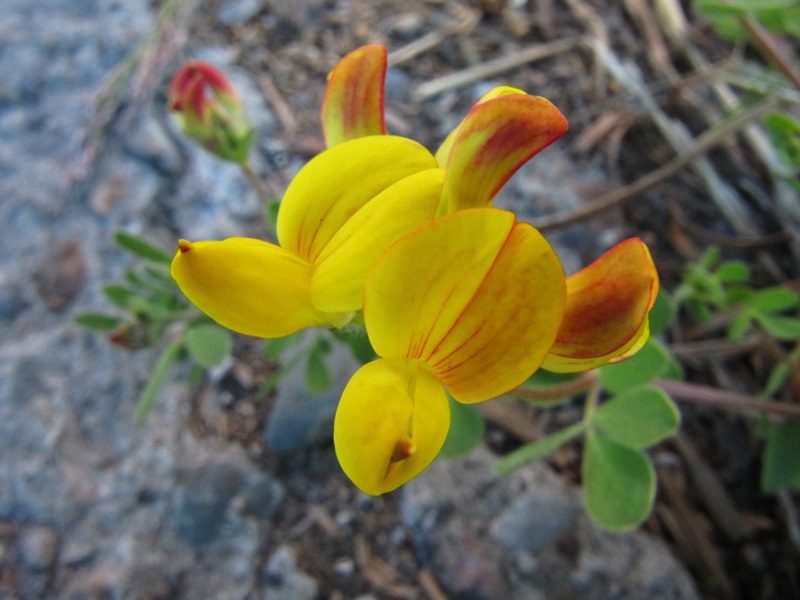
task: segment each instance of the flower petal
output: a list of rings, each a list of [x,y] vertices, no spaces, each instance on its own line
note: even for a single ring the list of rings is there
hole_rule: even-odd
[[[259,240],[246,238],[231,238],[220,242],[179,242],[179,249],[172,262],[171,273],[183,292],[198,308],[225,327],[244,334],[260,337],[281,337],[307,327],[346,323],[350,315],[324,314],[314,308],[310,302],[309,285],[311,268],[309,264],[277,246]]]
[[[450,132],[435,154],[438,163],[441,168],[446,167],[455,138],[464,120],[460,124]],[[471,109],[489,100],[506,95],[517,94],[526,95],[526,92],[520,89],[509,86],[498,86],[491,89],[480,97],[473,105]]]
[[[447,175],[444,187],[440,214],[448,213],[467,208],[487,206],[496,194],[519,167],[562,135],[567,129],[567,121],[557,108],[544,98],[517,94],[507,94],[479,104],[470,111],[459,128],[447,161],[446,169]]]
[[[281,203],[277,225],[278,238],[282,247],[312,263],[333,236],[353,214],[382,191],[409,175],[436,167],[435,159],[424,147],[409,139],[393,136],[370,136],[342,143],[321,153],[301,169],[289,185]]]
[[[658,293],[658,275],[647,247],[640,239],[632,238],[617,245],[589,266],[567,279],[567,310],[556,340],[543,366],[548,370],[566,372],[587,370],[629,356],[641,347],[649,335],[648,316]]]
[[[566,283],[561,263],[551,246],[537,230],[525,223],[517,223],[511,231],[494,264],[469,304],[447,335],[427,360],[455,399],[464,402],[478,402],[503,394],[523,383],[541,365],[557,335],[566,304]]]
[[[384,117],[384,83],[387,65],[387,52],[384,46],[376,44],[361,47],[342,58],[330,74],[322,105],[321,117],[326,145],[331,147],[348,140],[371,135],[381,135],[386,133]]]
[[[565,306],[566,291],[564,275],[558,258],[539,232],[527,224],[516,224],[512,213],[490,208],[463,211],[438,219],[403,238],[385,252],[374,266],[366,284],[364,315],[371,342],[379,355],[393,358],[408,357],[426,361],[457,400],[464,402],[478,402],[503,393],[523,382],[542,362],[556,336]]]
[[[371,342],[378,355],[389,358],[416,358],[427,359],[454,325],[475,294],[494,263],[515,222],[514,214],[496,209],[478,209],[449,215],[422,226],[390,247],[376,262],[367,279],[364,298],[364,318]]]
[[[354,484],[367,494],[378,495],[394,490],[417,475],[431,463],[440,450],[448,433],[450,418],[448,399],[440,382],[417,361],[379,359],[360,368],[351,379],[344,391],[336,413],[334,424],[334,441],[337,457],[344,471]]]
[[[315,261],[311,284],[311,298],[316,307],[327,312],[355,311],[362,309],[364,286],[369,270],[383,251],[405,234],[433,219],[439,202],[444,174],[442,169],[430,169],[407,177],[389,187],[369,202],[339,229]]]

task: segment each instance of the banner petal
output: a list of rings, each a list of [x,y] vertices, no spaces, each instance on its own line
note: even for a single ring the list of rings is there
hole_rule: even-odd
[[[438,163],[441,168],[446,168],[454,141],[464,120],[460,124],[450,132],[435,154]],[[491,89],[480,97],[472,106],[471,110],[477,106],[489,100],[507,95],[516,94],[528,95],[523,90],[509,86],[498,86]]]
[[[555,343],[543,366],[549,370],[564,372],[587,370],[629,355],[645,342],[649,334],[648,313],[656,299],[659,283],[656,269],[646,245],[637,237],[620,243],[586,268],[567,279],[567,309]]]
[[[342,58],[330,74],[322,103],[321,118],[325,140],[328,147],[332,147],[340,143],[361,137],[386,134],[384,115],[384,84],[387,65],[387,52],[384,46],[376,44],[361,47]]]
[[[517,94],[506,94],[479,104],[472,109],[458,129],[446,165],[447,174],[439,213],[444,214],[467,208],[485,207],[520,166],[564,134],[567,129],[567,121],[557,108],[544,98]]]

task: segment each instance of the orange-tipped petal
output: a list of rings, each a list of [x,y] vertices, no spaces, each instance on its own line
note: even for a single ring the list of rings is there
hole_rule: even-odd
[[[441,168],[445,168],[456,136],[464,120],[460,124],[450,132],[435,154],[438,163]],[[516,94],[526,95],[526,92],[520,89],[508,86],[498,86],[491,89],[480,97],[473,105],[472,108],[492,99],[507,95]]]
[[[246,238],[232,238],[219,242],[181,242],[172,263],[171,272],[182,291],[198,308],[225,327],[244,334],[267,338],[284,336],[304,328],[325,325],[343,325],[349,319],[349,315],[334,315],[321,313],[311,305],[309,290],[311,268],[309,264],[279,247],[259,240]]]
[[[658,275],[647,247],[640,239],[632,238],[617,245],[589,266],[567,279],[567,309],[557,338],[543,366],[549,370],[563,372],[588,370],[629,356],[641,347],[649,335],[648,314],[658,294]]]
[[[329,312],[353,311],[362,309],[364,287],[368,272],[380,254],[405,234],[434,218],[440,197],[444,173],[441,169],[430,169],[405,178],[386,189],[363,207],[339,229],[315,261],[311,284],[311,300],[317,308]]]
[[[300,170],[288,187],[281,203],[277,224],[277,234],[281,246],[312,263],[335,234],[358,210],[388,187],[410,175],[436,167],[435,159],[424,147],[409,139],[393,136],[370,136],[349,141],[326,150],[312,160]]]
[[[386,133],[384,114],[384,85],[387,63],[387,52],[385,46],[374,44],[361,47],[345,56],[335,67],[329,77],[322,105],[321,117],[324,135],[328,148],[345,141],[371,135],[381,135]]]
[[[567,121],[557,108],[544,98],[517,94],[508,94],[483,102],[472,109],[459,128],[446,164],[446,177],[439,214],[455,212],[462,209],[487,206],[502,187],[518,168],[565,133],[567,129]]]
[[[465,402],[477,402],[499,395],[520,384],[540,365],[555,338],[565,305],[565,280],[561,265],[551,247],[535,229],[525,224],[516,224],[512,213],[489,208],[463,211],[438,219],[403,238],[387,250],[373,267],[365,288],[364,317],[373,347],[380,356],[414,358],[426,361],[457,400]]]
[[[450,416],[448,399],[440,382],[419,361],[379,359],[362,367],[353,376],[344,391],[336,413],[334,424],[334,441],[337,457],[344,471],[354,484],[367,494],[378,495],[394,490],[416,476],[432,462],[442,447],[449,429]]]

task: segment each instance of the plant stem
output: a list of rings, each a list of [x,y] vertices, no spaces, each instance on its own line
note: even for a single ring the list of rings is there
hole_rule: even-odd
[[[596,370],[592,370],[583,373],[577,378],[562,384],[544,388],[536,388],[520,386],[507,394],[521,400],[555,400],[575,395],[592,387],[597,380],[598,375]]]
[[[758,396],[748,395],[691,383],[667,380],[657,380],[652,383],[669,394],[669,395],[683,400],[729,410],[750,410],[770,413],[787,417],[800,418],[800,405],[765,400]]]
[[[765,115],[779,103],[775,96],[767,98],[748,108],[697,137],[694,146],[687,152],[677,155],[665,164],[627,185],[602,195],[593,201],[575,210],[535,219],[532,224],[542,232],[562,227],[583,220],[632,198],[643,192],[650,187],[672,175],[687,164],[705,153],[713,147],[721,143],[730,135],[740,129],[746,124]]]

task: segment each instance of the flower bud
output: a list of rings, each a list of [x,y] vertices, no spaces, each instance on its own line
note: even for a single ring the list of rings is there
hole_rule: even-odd
[[[169,89],[169,108],[174,114],[179,127],[188,135],[208,150],[221,158],[235,162],[244,163],[254,137],[254,129],[247,120],[241,101],[230,83],[221,72],[207,63],[193,61],[184,65],[174,76]]]

